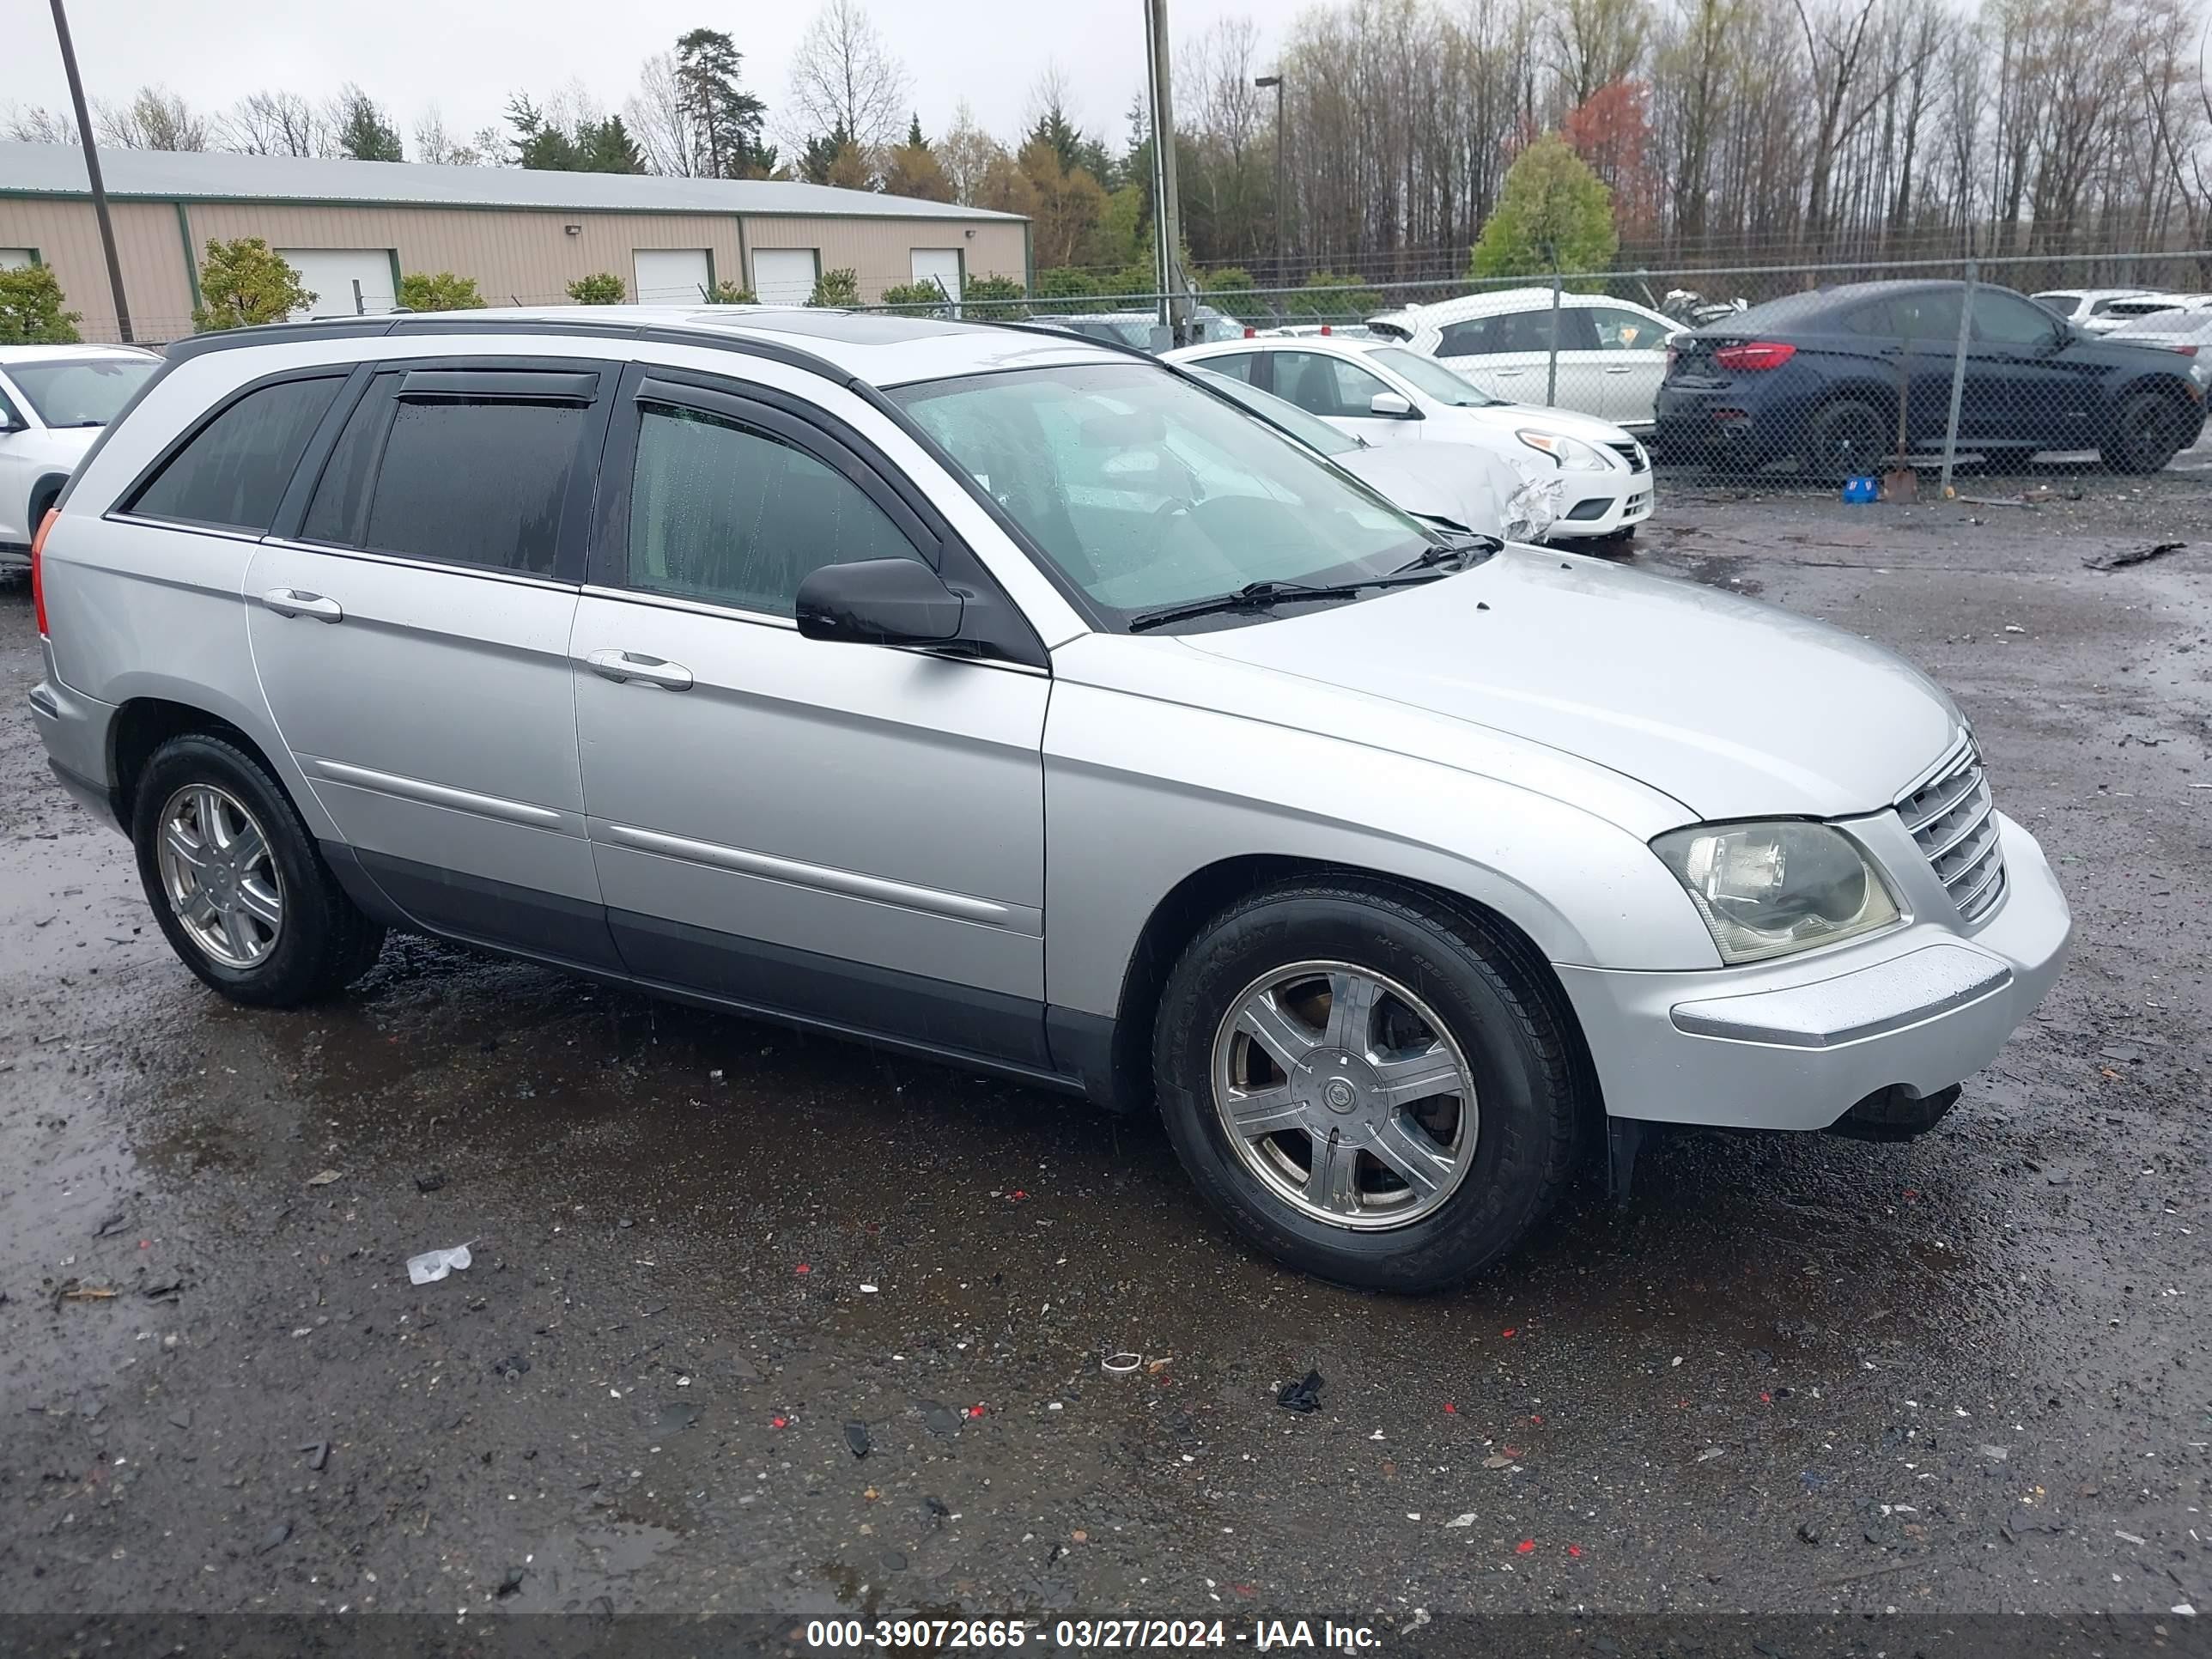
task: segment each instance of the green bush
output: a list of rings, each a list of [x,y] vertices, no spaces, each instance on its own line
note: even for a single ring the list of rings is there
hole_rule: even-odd
[[[758,303],[757,295],[750,288],[726,281],[716,281],[710,289],[708,296],[708,303],[720,305],[754,305]]]
[[[935,283],[917,283],[897,285],[886,289],[881,297],[880,304],[890,307],[924,307],[934,306],[942,307],[945,302],[945,296]]]
[[[1249,270],[1237,267],[1228,267],[1204,272],[1199,279],[1201,290],[1209,294],[1226,294],[1254,291],[1257,284]]]
[[[410,273],[402,277],[398,297],[400,305],[414,312],[437,312],[483,308],[486,304],[473,277],[461,277],[448,270],[434,274]]]
[[[963,288],[963,316],[981,320],[1017,319],[1026,313],[1020,301],[1024,298],[1023,285],[1014,278],[995,275],[969,278]]]
[[[1285,312],[1328,320],[1355,320],[1382,307],[1382,297],[1379,292],[1363,287],[1356,276],[1330,272],[1310,272],[1303,290],[1288,297],[1282,307]]]
[[[81,313],[63,310],[64,293],[52,269],[40,264],[0,270],[0,344],[76,343],[82,338],[75,325],[82,319]]]
[[[297,271],[271,250],[262,238],[245,238],[222,243],[210,239],[198,274],[202,303],[192,313],[196,328],[203,332],[283,320],[295,311],[311,306],[318,296],[302,287]]]
[[[813,290],[805,304],[813,307],[842,307],[857,306],[860,302],[857,271],[853,267],[822,270],[819,274]]]
[[[623,303],[627,297],[626,285],[620,276],[608,272],[600,272],[581,277],[568,284],[566,291],[573,300],[582,305],[611,305]]]
[[[1089,298],[1099,293],[1098,282],[1086,271],[1062,266],[1037,273],[1034,295],[1040,300],[1063,300]]]

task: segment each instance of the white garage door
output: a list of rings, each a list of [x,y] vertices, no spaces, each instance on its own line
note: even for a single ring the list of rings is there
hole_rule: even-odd
[[[709,251],[703,249],[640,249],[634,251],[635,297],[641,303],[688,304],[704,302],[710,283]]]
[[[958,248],[915,248],[910,251],[911,279],[914,283],[941,287],[944,293],[957,301],[962,293],[962,252]]]
[[[815,249],[757,249],[753,253],[753,288],[759,302],[769,305],[802,305],[812,294],[817,276],[817,254]]]
[[[393,258],[391,250],[278,249],[278,254],[299,273],[302,287],[316,296],[309,307],[293,313],[293,319],[388,313],[398,303],[393,289]]]

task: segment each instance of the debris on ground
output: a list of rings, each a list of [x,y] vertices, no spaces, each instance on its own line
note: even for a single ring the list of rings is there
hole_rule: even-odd
[[[856,1458],[866,1458],[872,1449],[869,1431],[865,1424],[857,1420],[849,1420],[844,1424],[843,1430],[847,1443]]]
[[[2117,552],[2091,556],[2082,562],[2087,568],[2105,572],[2124,568],[2147,562],[2186,548],[2190,544],[2183,541],[2170,541],[2147,544]]]
[[[319,1473],[326,1468],[331,1449],[329,1441],[321,1441],[300,1446],[296,1449],[307,1455],[309,1469]]]
[[[310,1188],[319,1188],[333,1184],[343,1178],[342,1173],[335,1169],[325,1168],[307,1179],[305,1184]]]
[[[1320,1393],[1325,1382],[1317,1371],[1310,1370],[1299,1382],[1285,1386],[1278,1396],[1278,1405],[1285,1409],[1300,1413],[1316,1413],[1321,1407]]]
[[[915,1401],[916,1408],[921,1412],[926,1426],[932,1433],[946,1437],[957,1435],[960,1419],[940,1402],[927,1400]]]
[[[1104,1357],[1102,1361],[1102,1370],[1109,1375],[1120,1376],[1132,1374],[1141,1367],[1144,1362],[1141,1355],[1126,1351]]]
[[[443,1280],[452,1271],[464,1271],[471,1267],[472,1260],[470,1245],[465,1243],[451,1249],[430,1250],[410,1258],[406,1263],[411,1284],[420,1285]]]
[[[94,1237],[107,1237],[122,1231],[127,1224],[127,1212],[117,1211],[106,1217],[95,1230]]]
[[[427,1194],[439,1191],[445,1186],[447,1180],[446,1173],[441,1169],[434,1168],[415,1177],[415,1184],[419,1194]]]

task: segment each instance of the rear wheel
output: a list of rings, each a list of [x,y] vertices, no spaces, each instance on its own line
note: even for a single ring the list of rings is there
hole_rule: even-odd
[[[2163,470],[2191,441],[2197,412],[2175,398],[2150,390],[2130,393],[2123,401],[2115,418],[2112,441],[2103,448],[2103,458],[2112,470],[2129,474],[2149,474]]]
[[[1808,425],[1801,463],[1805,471],[1826,482],[1873,472],[1894,444],[1894,432],[1887,427],[1882,415],[1871,405],[1854,398],[1830,404],[1815,413]]]
[[[1576,1096],[1568,1033],[1524,946],[1405,890],[1319,882],[1284,886],[1244,899],[1214,919],[1183,953],[1164,991],[1154,1047],[1158,1091],[1170,1136],[1199,1189],[1255,1244],[1288,1264],[1345,1285],[1407,1291],[1436,1290],[1470,1277],[1511,1249],[1545,1212],[1572,1171]]]
[[[132,835],[143,886],[164,934],[187,966],[205,982],[236,1001],[263,1006],[295,1006],[333,994],[368,970],[380,951],[384,930],[358,910],[339,888],[290,799],[255,758],[222,738],[197,733],[171,739],[155,751],[135,785]]]

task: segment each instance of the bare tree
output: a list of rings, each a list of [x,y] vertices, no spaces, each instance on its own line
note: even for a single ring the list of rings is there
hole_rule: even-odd
[[[689,103],[678,76],[675,54],[663,52],[647,58],[641,67],[639,88],[626,102],[623,114],[652,172],[668,176],[695,176],[697,153]]]
[[[962,100],[957,106],[953,121],[934,146],[938,159],[952,186],[955,200],[962,204],[975,205],[985,177],[994,162],[1008,157],[1005,147],[978,126],[968,101]]]
[[[328,148],[329,130],[321,111],[300,94],[289,90],[265,90],[246,95],[217,123],[217,135],[223,148],[247,154],[301,156],[323,155]]]
[[[159,86],[143,86],[126,105],[95,101],[92,108],[99,142],[119,149],[198,152],[210,148],[210,126],[206,119],[192,111],[181,96]]]
[[[908,110],[908,76],[890,52],[860,0],[826,0],[802,37],[793,60],[787,97],[789,117],[803,128],[790,134],[795,142],[842,130],[865,152],[877,152],[900,137]]]
[[[462,140],[449,132],[444,124],[441,109],[434,104],[428,106],[412,129],[416,161],[432,165],[483,166],[489,159],[480,142]]]
[[[0,135],[10,142],[76,144],[80,135],[74,119],[65,112],[39,106],[21,106],[11,105],[0,113]]]

